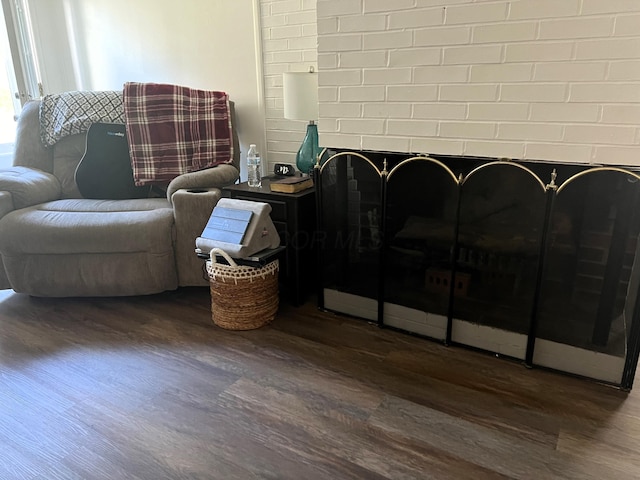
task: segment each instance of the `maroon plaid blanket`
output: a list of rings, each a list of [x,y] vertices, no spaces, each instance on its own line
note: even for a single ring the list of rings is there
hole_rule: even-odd
[[[231,162],[233,158],[232,130],[228,96],[225,92],[198,90],[180,86],[164,84],[127,82],[124,86],[123,97],[126,127],[135,184],[138,185],[167,183],[178,175]]]

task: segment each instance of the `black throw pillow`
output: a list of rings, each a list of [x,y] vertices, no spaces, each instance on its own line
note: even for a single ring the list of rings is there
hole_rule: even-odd
[[[75,178],[78,189],[84,198],[101,199],[127,199],[148,197],[150,192],[150,186],[136,186],[134,182],[125,125],[121,124],[99,123],[93,123],[88,130],[85,152],[75,171]]]

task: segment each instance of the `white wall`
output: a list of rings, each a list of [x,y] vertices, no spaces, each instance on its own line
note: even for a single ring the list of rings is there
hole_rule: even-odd
[[[63,1],[39,0],[28,0],[27,4],[30,12],[34,37],[35,49],[38,55],[39,67],[44,93],[54,93],[77,89],[72,56],[72,51],[69,47],[67,25]]]
[[[322,145],[347,148],[556,160],[575,162],[640,165],[640,0],[317,0],[320,95],[320,141]]]
[[[60,65],[74,80],[75,88],[89,90],[121,89],[126,81],[173,83],[196,88],[226,91],[235,103],[243,161],[249,143],[256,143],[263,152],[266,148],[263,108],[262,68],[260,45],[260,20],[258,0],[128,0],[30,0],[36,7],[36,14],[54,10],[55,34],[41,30],[42,43],[61,44],[61,39],[67,41],[57,55],[61,58],[71,57],[70,64]],[[56,92],[45,84],[46,93]],[[48,58],[57,58],[50,48]]]
[[[295,156],[305,134],[306,122],[285,120],[283,116],[282,85],[282,71],[307,71],[310,66],[317,66],[316,0],[182,0],[178,9],[173,0],[29,0],[36,33],[36,46],[40,56],[45,94],[78,89],[120,89],[125,81],[146,81],[176,83],[194,87],[226,90],[236,105],[243,154],[251,143],[257,143],[265,162],[264,173],[271,173],[275,162],[295,163]]]

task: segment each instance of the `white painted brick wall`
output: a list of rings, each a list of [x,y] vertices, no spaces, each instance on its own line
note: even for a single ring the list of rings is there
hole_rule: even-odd
[[[451,6],[446,8],[437,8],[444,13],[444,23],[453,25],[458,24],[492,23],[506,20],[509,9],[509,2],[484,3],[471,2],[467,2],[467,4],[458,6]],[[442,2],[443,7],[448,3]]]
[[[267,142],[267,152],[261,152],[265,161],[264,174],[272,173],[274,164],[283,162],[295,165],[295,157],[306,132],[306,122],[283,119],[282,73],[289,71],[307,71],[309,66],[326,70],[325,85],[361,84],[363,68],[372,66],[383,67],[386,62],[376,64],[372,62],[355,64],[344,73],[338,69],[339,56],[337,52],[346,47],[360,49],[362,40],[361,35],[341,36],[325,44],[329,51],[318,54],[317,41],[318,32],[323,35],[333,35],[339,32],[337,15],[359,13],[361,9],[360,0],[335,0],[329,3],[330,8],[337,14],[317,21],[316,0],[260,0],[265,109],[265,119]],[[324,103],[321,107],[321,114],[329,119],[361,118],[361,104],[337,104],[338,89],[327,86],[320,89]],[[355,22],[351,24],[353,29],[359,20],[354,16]],[[334,120],[333,130],[337,129],[338,122]],[[363,25],[374,21],[363,19]],[[325,125],[332,125],[329,120]]]
[[[413,118],[411,105],[406,103],[395,103],[387,102],[383,103],[367,104],[363,106],[363,111],[360,117],[367,118],[382,118],[405,119]],[[337,106],[345,105],[353,107],[357,107],[357,104],[352,104],[342,103]]]
[[[316,0],[321,103],[320,140],[324,146],[451,154],[481,155],[591,163],[640,165],[640,0]],[[265,70],[272,76],[291,67],[299,52],[281,41],[300,31],[304,33],[307,16],[294,23],[288,18],[294,6],[309,6],[309,1],[262,0]],[[273,96],[271,113],[279,114],[278,82],[265,82]],[[290,137],[271,135],[274,144]],[[313,52],[300,51],[300,59],[313,56]]]
[[[282,119],[282,71],[304,71],[310,64],[320,68],[320,118],[321,144],[335,147],[530,158],[592,163],[640,165],[640,0],[393,0],[260,0],[264,70],[265,108],[268,146],[266,171],[277,161],[294,162],[298,145],[304,135],[305,123]],[[370,131],[382,119],[382,133]]]
[[[416,29],[414,33],[414,45],[419,46],[450,45],[461,45],[469,43],[472,31],[470,27],[432,27],[430,28],[426,28]]]

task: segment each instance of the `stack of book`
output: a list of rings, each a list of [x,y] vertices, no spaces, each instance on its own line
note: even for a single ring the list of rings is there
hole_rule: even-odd
[[[296,193],[309,188],[313,187],[313,179],[308,176],[294,176],[290,177],[287,177],[280,179],[270,181],[270,190],[274,192],[285,193]]]

